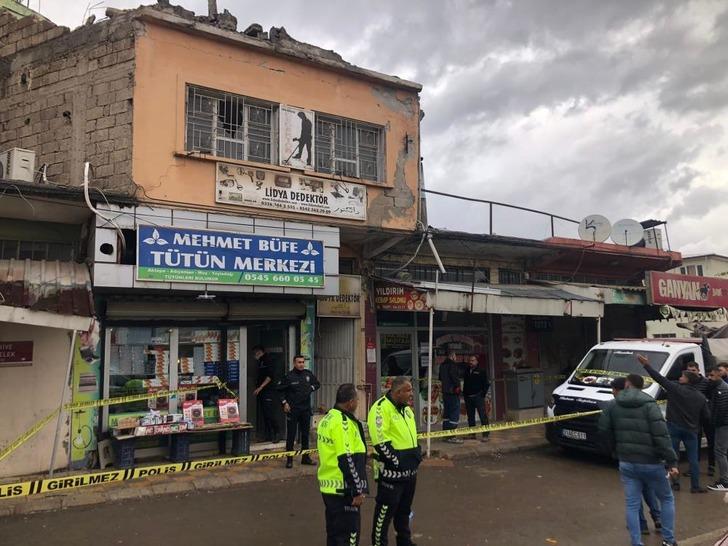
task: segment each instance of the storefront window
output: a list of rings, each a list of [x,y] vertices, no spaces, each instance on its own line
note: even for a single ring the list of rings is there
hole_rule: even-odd
[[[111,330],[109,373],[109,397],[113,398],[137,394],[145,394],[168,389],[170,385],[170,328],[134,327],[121,327]],[[166,412],[169,408],[169,400],[165,397],[154,399],[109,406],[109,413],[117,417],[126,414],[143,414],[152,409]]]

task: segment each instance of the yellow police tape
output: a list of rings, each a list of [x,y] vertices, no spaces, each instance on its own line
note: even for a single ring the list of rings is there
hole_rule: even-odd
[[[251,455],[224,457],[181,463],[173,463],[83,474],[0,485],[0,500],[78,488],[108,483],[132,480],[152,476],[173,474],[190,471],[238,465],[317,453],[316,449],[308,449]],[[601,409],[564,415],[531,419],[518,422],[506,422],[446,431],[438,431],[418,434],[418,439],[439,438],[458,435],[500,431],[568,420],[598,414]]]
[[[215,385],[204,385],[197,387],[192,386],[176,390],[163,390],[152,393],[141,394],[91,401],[63,404],[63,411],[71,411],[96,408],[100,407],[175,396],[186,392],[203,390],[216,387],[227,391],[237,398],[233,392],[229,389],[225,383],[216,378]],[[57,409],[36,423],[29,429],[16,439],[0,451],[0,462],[21,446],[36,434],[48,423],[58,415],[59,410]]]

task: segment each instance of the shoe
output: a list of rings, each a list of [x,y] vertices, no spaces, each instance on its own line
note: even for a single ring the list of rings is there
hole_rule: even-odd
[[[723,482],[721,481],[717,481],[717,482],[709,486],[708,487],[709,490],[714,491],[728,491],[728,483]]]
[[[663,545],[661,546],[678,546],[678,543],[676,542],[669,542],[665,540],[663,540],[661,544]]]
[[[678,482],[673,482],[672,485],[672,489],[675,491],[680,491],[680,483]]]
[[[286,465],[284,466],[289,469],[293,467],[293,458],[291,457],[287,457]]]
[[[660,530],[662,527],[661,520],[657,519],[659,520],[654,520],[654,526],[656,530]]]
[[[463,444],[464,442],[464,440],[460,438],[456,437],[452,437],[445,440],[446,442],[454,444]]]
[[[483,443],[485,443],[489,442],[490,438],[488,437],[484,437],[479,440]]]
[[[681,474],[686,477],[690,477],[691,475],[690,471],[688,471],[681,473]]]
[[[307,465],[314,466],[317,464],[308,456],[303,456],[301,462],[302,465]]]
[[[642,528],[641,531],[641,535],[650,535],[650,531],[649,528]]]
[[[707,493],[708,492],[707,489],[706,489],[702,487],[698,487],[696,488],[691,488],[690,492],[693,494]]]
[[[707,475],[712,478],[715,474],[715,470],[714,466],[709,466],[707,471]]]

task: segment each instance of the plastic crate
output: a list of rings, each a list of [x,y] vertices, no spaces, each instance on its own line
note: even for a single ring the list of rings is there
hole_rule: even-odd
[[[114,466],[117,468],[130,468],[134,466],[135,456],[136,438],[131,438],[119,440],[119,439],[112,438],[113,442],[114,462]]]
[[[182,433],[171,435],[170,454],[170,460],[174,462],[187,462],[190,458],[189,454],[190,450],[190,439],[191,435]]]

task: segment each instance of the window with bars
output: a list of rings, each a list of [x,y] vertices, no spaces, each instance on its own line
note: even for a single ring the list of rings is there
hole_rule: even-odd
[[[0,259],[21,259],[44,260],[52,260],[71,261],[75,259],[74,245],[68,243],[30,241],[8,240],[0,240]]]
[[[268,163],[277,162],[277,105],[238,95],[212,90],[188,84],[186,103],[186,150],[195,151],[227,158]]]
[[[396,278],[398,273],[401,271],[408,273],[411,279],[417,281],[435,281],[436,277],[437,266],[433,264],[410,264],[406,268],[400,269],[402,265],[394,262],[377,262],[375,266],[375,272],[377,276],[388,278]],[[478,284],[483,283],[490,283],[489,272],[487,268],[482,269],[469,267],[447,265],[445,274],[440,276],[440,281],[447,282],[472,283],[473,281]]]
[[[320,114],[316,114],[315,166],[318,172],[378,181],[383,180],[383,135],[381,127],[366,124],[346,119]]]
[[[524,273],[521,271],[499,268],[498,272],[499,280],[499,284],[524,284]]]

